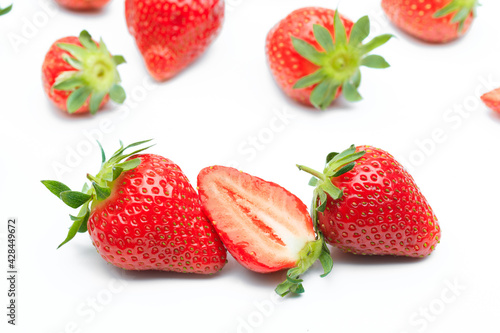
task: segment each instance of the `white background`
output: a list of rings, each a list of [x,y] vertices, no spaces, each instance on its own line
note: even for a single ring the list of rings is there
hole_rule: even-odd
[[[369,13],[374,33],[393,33],[398,37],[376,51],[393,66],[386,70],[364,69],[361,90],[365,100],[354,105],[341,100],[323,113],[293,103],[282,94],[272,80],[265,61],[265,36],[272,26],[293,10],[308,5],[336,8],[338,1],[272,0],[234,0],[227,3],[226,20],[221,35],[202,58],[176,78],[157,85],[148,76],[133,39],[126,30],[123,1],[115,0],[99,14],[81,14],[69,12],[50,5],[48,11],[36,1],[15,1],[14,11],[0,19],[0,133],[1,137],[0,200],[2,227],[2,267],[6,267],[5,223],[10,216],[19,217],[19,270],[18,327],[6,325],[6,279],[1,278],[2,331],[15,332],[142,332],[146,331],[225,332],[322,332],[329,329],[339,332],[454,332],[499,331],[500,289],[497,251],[500,229],[498,211],[500,118],[478,101],[478,95],[500,86],[500,25],[498,19],[500,1],[484,0],[472,29],[462,40],[446,45],[427,45],[405,35],[388,23],[377,0],[341,1],[341,13],[354,20]],[[327,152],[345,149],[351,144],[369,144],[388,150],[408,167],[435,211],[442,227],[442,242],[431,256],[423,260],[345,255],[333,249],[335,267],[327,278],[319,279],[320,267],[315,267],[305,277],[306,294],[274,303],[273,289],[284,277],[284,272],[263,276],[246,270],[231,258],[222,272],[210,277],[158,272],[123,272],[105,263],[95,251],[87,234],[79,234],[71,243],[56,251],[69,226],[68,209],[40,184],[41,179],[60,179],[75,189],[81,186],[87,172],[96,173],[100,162],[99,150],[85,133],[92,133],[109,152],[116,150],[119,138],[128,143],[154,137],[157,144],[151,151],[165,156],[179,164],[191,180],[195,180],[199,170],[208,165],[236,163],[240,169],[283,185],[309,204],[312,193],[307,175],[296,170],[296,162],[321,169]],[[78,34],[84,27],[96,38],[102,36],[112,53],[124,55],[128,63],[119,67],[130,105],[126,108],[111,104],[95,117],[69,117],[53,107],[42,91],[40,68],[46,51],[57,38]],[[252,136],[263,140],[253,155],[249,151]],[[286,121],[275,121],[276,114],[287,114]],[[280,126],[270,131],[272,121]],[[64,174],[55,170],[65,165]],[[10,1],[0,0],[1,8]]]

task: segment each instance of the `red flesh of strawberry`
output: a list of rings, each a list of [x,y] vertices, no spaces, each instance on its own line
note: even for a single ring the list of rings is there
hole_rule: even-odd
[[[244,266],[251,270],[262,273],[272,272],[295,266],[300,258],[299,253],[308,242],[316,241],[312,221],[306,207],[297,197],[278,185],[244,173],[232,168],[215,166],[201,170],[198,179],[198,184],[201,201],[205,211],[227,248],[234,258]]]

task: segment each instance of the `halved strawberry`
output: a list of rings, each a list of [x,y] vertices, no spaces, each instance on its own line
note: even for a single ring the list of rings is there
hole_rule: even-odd
[[[203,169],[198,176],[199,193],[203,208],[228,250],[237,261],[250,270],[261,273],[267,273],[289,268],[286,281],[277,287],[276,292],[283,296],[290,292],[299,293],[304,291],[299,276],[305,272],[316,260],[320,260],[325,270],[325,277],[332,269],[332,260],[321,234],[317,234],[306,206],[300,199],[279,185],[261,179],[228,167],[214,166]]]
[[[492,91],[481,96],[482,101],[490,108],[495,111],[500,113],[500,88],[499,88]]]

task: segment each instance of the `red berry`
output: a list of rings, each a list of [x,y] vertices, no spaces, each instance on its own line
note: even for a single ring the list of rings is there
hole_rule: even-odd
[[[116,152],[103,166],[97,176],[87,176],[93,184],[80,192],[72,192],[63,184],[53,181],[43,182],[51,191],[72,207],[82,207],[78,216],[72,218],[74,223],[67,238],[61,245],[70,240],[77,231],[84,232],[88,229],[92,242],[103,259],[115,266],[130,270],[157,270],[204,274],[214,273],[222,269],[226,261],[226,251],[216,232],[202,211],[198,195],[180,168],[170,160],[161,156],[148,154],[127,156],[122,153],[132,145]]]
[[[125,0],[126,19],[129,30],[136,40],[137,45],[144,58],[148,71],[155,79],[160,81],[169,79],[177,74],[199,57],[215,39],[221,29],[224,16],[224,0],[152,0],[148,1],[138,0]]]
[[[317,191],[316,200],[318,207],[317,219],[318,225],[327,242],[347,252],[366,255],[389,255],[419,257],[427,256],[434,250],[441,237],[441,232],[437,219],[430,206],[411,176],[390,154],[380,149],[369,146],[353,147],[337,155],[329,155],[328,162],[323,173],[301,166],[302,170],[309,172],[316,177]]]

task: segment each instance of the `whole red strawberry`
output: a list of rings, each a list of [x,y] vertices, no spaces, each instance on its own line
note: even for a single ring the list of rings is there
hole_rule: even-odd
[[[97,44],[92,39],[88,32],[84,30],[79,37],[67,37],[60,39],[53,44],[46,55],[42,67],[42,79],[45,92],[51,101],[59,108],[71,114],[91,112],[93,114],[111,98],[114,102],[121,103],[125,100],[125,93],[120,84],[121,80],[116,67],[126,61],[122,56],[112,56],[102,40]]]
[[[393,36],[389,35],[381,35],[366,43],[362,43],[370,33],[370,22],[367,16],[361,18],[354,24],[334,10],[315,7],[308,7],[294,11],[274,27],[268,34],[266,44],[266,53],[271,72],[280,88],[291,98],[306,105],[311,105],[319,109],[326,109],[343,92],[345,98],[350,101],[358,101],[362,99],[357,89],[360,85],[361,79],[360,66],[375,68],[386,68],[390,65],[381,57],[377,55],[368,55],[371,51],[387,42]]]
[[[228,167],[214,166],[203,169],[198,176],[199,193],[203,208],[228,250],[237,261],[248,269],[261,273],[268,273],[289,268],[286,281],[277,287],[276,292],[282,296],[291,293],[302,293],[304,290],[299,276],[306,272],[318,258],[323,265],[325,272],[322,276],[326,276],[332,269],[332,258],[321,234],[316,235],[313,223],[306,206],[294,195],[279,185],[261,179]]]
[[[214,40],[218,34],[222,26],[224,15],[224,0],[152,0],[148,1],[138,0],[126,0],[125,5],[126,20],[130,33],[135,37],[137,45],[144,58],[149,73],[158,81],[166,80],[176,75],[200,56]]]
[[[382,0],[382,7],[391,21],[398,27],[413,36],[428,42],[437,43],[445,43],[456,39],[467,32],[475,16],[475,11],[478,4],[478,0]]]
[[[91,10],[100,9],[106,5],[110,0],[56,0],[56,2],[65,7],[74,10]]]
[[[66,185],[56,181],[42,181],[47,188],[72,208],[81,208],[79,214],[71,217],[74,222],[66,239],[60,246],[72,239],[77,232],[89,232],[95,248],[106,261],[118,267],[129,270],[158,270],[188,273],[211,274],[222,269],[226,261],[226,251],[213,227],[202,212],[199,197],[179,167],[171,161],[161,156],[148,154],[136,155],[147,147],[125,155],[127,149],[148,142],[144,141],[120,148],[107,162],[103,151],[103,163],[100,172],[95,176],[87,175],[92,186],[85,186],[82,192],[71,191]]]
[[[299,168],[314,175],[309,185],[316,186],[314,200],[316,210],[315,219],[327,242],[347,252],[366,255],[390,255],[416,257],[424,257],[431,253],[440,239],[441,232],[437,219],[427,201],[407,171],[388,153],[380,149],[369,146],[351,147],[340,154],[334,153],[328,154],[326,168],[322,173],[301,165]]]
[[[499,88],[492,91],[481,96],[482,101],[490,108],[494,111],[500,113],[500,88]]]

